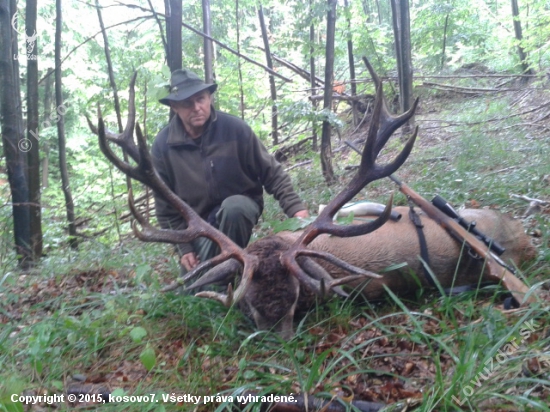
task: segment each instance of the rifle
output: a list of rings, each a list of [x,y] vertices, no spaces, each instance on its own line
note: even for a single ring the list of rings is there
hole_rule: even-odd
[[[487,271],[487,278],[493,281],[500,282],[512,295],[517,302],[522,305],[535,302],[533,294],[526,298],[526,295],[529,289],[525,284],[514,275],[513,271],[480,240],[476,236],[469,232],[456,221],[417,193],[412,189],[393,175],[389,178],[396,183],[403,194],[424,211],[427,215],[441,226],[457,240],[464,243],[481,258],[485,259]]]

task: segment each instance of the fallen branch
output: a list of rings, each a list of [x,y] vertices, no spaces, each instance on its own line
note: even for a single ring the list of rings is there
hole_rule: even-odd
[[[420,85],[423,87],[435,88],[435,89],[447,91],[452,91],[458,93],[468,94],[489,93],[494,93],[511,92],[519,90],[517,89],[507,89],[485,88],[475,88],[456,86],[449,85],[430,82],[424,82]]]
[[[485,175],[487,176],[489,175],[498,174],[504,172],[505,172],[516,169],[520,166],[511,166],[509,167],[508,167],[494,171],[489,172]]]
[[[301,77],[310,82],[310,73],[306,70],[286,60],[279,57],[272,53],[271,54],[272,58],[279,63],[291,70],[297,74]],[[316,76],[315,79],[317,86],[324,86],[324,81]],[[264,48],[259,47],[259,49],[265,52]]]
[[[476,74],[474,75],[415,75],[413,79],[417,80],[430,79],[434,78],[439,79],[466,79],[470,78],[474,79],[481,78],[532,78],[541,77],[541,75],[510,74]],[[350,81],[357,84],[362,83],[368,83],[372,82],[372,79],[359,79]],[[397,76],[380,76],[380,79],[389,81],[393,80],[397,80]]]
[[[332,99],[335,100],[343,100],[349,102],[354,102],[359,101],[366,97],[370,97],[370,95],[363,95],[349,96],[349,95],[333,93]],[[314,96],[309,96],[309,100],[314,101],[319,101],[323,100],[324,96],[322,95],[312,95]]]
[[[511,194],[511,197],[520,199],[524,200],[528,202],[536,202],[542,205],[550,205],[550,202],[539,199],[533,198],[527,197],[529,196],[521,195]]]
[[[294,165],[290,167],[285,169],[285,172],[287,172],[295,168],[301,167],[305,165],[311,164],[312,162],[312,160],[306,160],[308,161],[301,162]]]
[[[540,213],[543,207],[550,205],[550,201],[545,201],[540,199],[532,198],[522,195],[510,194],[511,197],[520,199],[529,202],[529,206],[523,215],[523,218],[527,217],[533,214]]]
[[[303,139],[298,142],[288,146],[282,147],[275,151],[274,156],[278,162],[282,162],[286,160],[290,156],[296,153],[305,144],[313,138],[309,137],[304,139]]]

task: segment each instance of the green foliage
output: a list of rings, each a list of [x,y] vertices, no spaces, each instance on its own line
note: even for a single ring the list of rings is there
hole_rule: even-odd
[[[139,357],[142,363],[147,370],[147,371],[151,371],[156,364],[156,358],[154,349],[148,346],[140,353]]]

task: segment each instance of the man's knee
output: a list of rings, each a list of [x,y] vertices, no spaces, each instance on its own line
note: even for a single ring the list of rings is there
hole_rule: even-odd
[[[246,219],[254,224],[256,223],[259,217],[260,208],[257,203],[247,196],[239,195],[235,195],[227,198],[222,202],[217,218],[218,222],[220,222],[222,218],[227,219],[230,221],[238,221],[244,219]]]

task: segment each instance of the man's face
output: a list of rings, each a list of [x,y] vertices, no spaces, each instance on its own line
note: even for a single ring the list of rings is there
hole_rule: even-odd
[[[210,117],[211,111],[211,95],[208,90],[204,90],[182,101],[176,102],[171,102],[171,107],[177,114],[183,123],[188,133],[194,138],[199,137],[203,130],[203,127]]]

